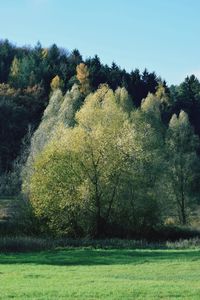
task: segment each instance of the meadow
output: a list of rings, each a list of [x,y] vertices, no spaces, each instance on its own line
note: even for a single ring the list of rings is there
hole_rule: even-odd
[[[100,249],[84,248],[66,249],[60,248],[60,249],[31,253],[0,254],[0,299],[42,299],[109,299],[173,299],[200,299],[200,253],[199,249],[178,250],[160,250],[140,249],[136,250],[120,249]]]

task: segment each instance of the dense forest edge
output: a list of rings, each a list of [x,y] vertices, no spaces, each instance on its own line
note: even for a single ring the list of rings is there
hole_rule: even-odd
[[[200,237],[200,191],[199,187],[200,173],[200,81],[193,75],[189,76],[179,85],[168,86],[166,82],[154,72],[135,70],[129,73],[113,62],[111,66],[102,64],[98,55],[84,60],[77,48],[71,52],[54,44],[46,49],[39,43],[34,47],[18,47],[6,40],[0,40],[0,212],[3,201],[9,208],[4,215],[0,215],[0,235],[49,236],[56,238],[110,238],[145,239],[151,241],[176,240],[180,238],[193,238]]]

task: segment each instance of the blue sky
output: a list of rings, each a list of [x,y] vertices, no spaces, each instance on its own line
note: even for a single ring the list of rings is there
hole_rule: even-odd
[[[188,75],[193,73],[200,78],[200,0],[0,0],[0,38],[7,38],[18,45],[35,45],[38,40],[46,47],[54,43],[70,50],[78,48],[84,58],[98,54],[102,62],[110,64],[114,61],[128,72],[137,67],[142,71],[145,67],[150,71],[154,71],[170,84],[180,83]]]

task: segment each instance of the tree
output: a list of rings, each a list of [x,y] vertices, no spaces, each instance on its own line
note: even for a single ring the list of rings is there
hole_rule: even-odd
[[[197,175],[197,169],[199,166],[199,160],[197,156],[196,151],[199,146],[199,142],[198,138],[194,133],[193,129],[190,124],[187,114],[183,111],[181,111],[178,117],[174,114],[170,120],[166,143],[168,156],[169,168],[168,179],[170,183],[169,191],[172,197],[176,204],[179,220],[181,224],[185,225],[188,221],[189,214],[189,210],[192,206],[194,198],[194,192],[192,188],[195,178]]]
[[[19,59],[15,56],[12,62],[11,68],[10,71],[10,82],[12,83],[13,87],[18,87],[18,83],[20,74],[20,63]]]
[[[61,91],[58,89],[54,90],[50,98],[49,103],[45,110],[43,114],[42,120],[39,126],[33,135],[31,140],[30,151],[27,161],[23,169],[24,184],[23,185],[24,192],[29,193],[29,183],[30,177],[33,171],[33,165],[37,155],[42,152],[44,148],[50,141],[54,136],[55,132],[60,125],[64,125],[66,127],[70,127],[75,125],[75,114],[82,104],[83,100],[79,90],[76,85],[74,87],[63,96]]]
[[[131,145],[129,164],[124,179],[126,182],[125,186],[126,186],[124,198],[126,199],[122,206],[122,210],[125,210],[124,214],[126,227],[141,234],[145,234],[155,226],[162,223],[163,219],[163,215],[166,209],[165,200],[166,196],[163,187],[164,182],[163,173],[165,168],[164,153],[164,132],[161,120],[158,99],[153,95],[149,94],[142,104],[142,108],[134,111],[131,114],[132,131],[133,141]]]
[[[31,126],[33,130],[37,127],[40,120],[41,113],[43,109],[44,92],[42,88],[38,86],[32,87],[23,90],[11,88],[8,84],[0,84],[0,164],[0,168],[1,172],[9,172],[12,168],[13,162],[17,157],[20,153],[21,143],[23,138],[26,134],[29,127]]]
[[[74,84],[69,92],[68,90],[64,97],[59,110],[57,118],[57,124],[64,124],[65,127],[74,127],[76,123],[75,116],[76,113],[80,108],[83,104],[84,98],[79,89],[77,85],[78,84]]]
[[[164,187],[164,178],[163,174],[165,169],[165,158],[164,147],[165,129],[162,123],[161,114],[162,101],[158,95],[153,94],[149,94],[143,101],[141,105],[141,109],[133,110],[131,111],[130,118],[132,130],[131,129],[132,142],[129,141],[129,153],[126,152],[129,162],[125,173],[122,179],[123,184],[122,194],[120,198],[122,202],[117,211],[117,218],[123,226],[125,234],[128,232],[133,232],[141,235],[147,234],[155,226],[162,223],[164,219],[164,215],[166,211],[166,193]]]
[[[130,123],[128,121],[127,114],[120,108],[116,102],[115,95],[108,87],[104,85],[94,94],[88,96],[84,105],[76,115],[77,125],[73,128],[67,128],[59,127],[55,137],[36,160],[30,186],[30,199],[37,215],[42,218],[46,219],[49,227],[55,231],[62,231],[74,233],[82,232],[94,236],[100,236],[104,234],[109,223],[112,218],[117,199],[119,189],[122,189],[120,182],[127,167],[127,151],[132,140]]]
[[[76,68],[77,76],[76,74],[78,81],[79,79],[80,85],[80,91],[85,95],[87,95],[88,94],[90,89],[89,78],[89,72],[87,67],[84,63],[80,63]]]
[[[103,67],[98,56],[96,55],[95,54],[94,58],[90,58],[85,61],[86,64],[88,68],[89,74],[89,78],[90,86],[92,90],[92,91],[96,91],[96,90],[102,82],[103,83],[107,82],[107,79],[104,72],[103,71]]]
[[[14,46],[7,40],[0,40],[0,83],[7,83],[8,81],[9,74],[11,65],[14,58],[15,54],[16,51]]]
[[[51,89],[54,90],[59,89],[61,86],[61,81],[58,75],[57,75],[52,79],[51,84]]]
[[[82,59],[82,57],[78,49],[76,49],[72,50],[72,51],[69,58],[71,64],[75,65],[76,66],[81,63]]]
[[[164,109],[166,102],[167,104],[167,98],[164,90],[162,86],[158,86],[158,88],[155,94],[149,93],[148,94],[146,98],[142,100],[141,104],[141,108],[142,112],[144,112],[146,116],[146,122],[151,124],[157,131],[158,135],[160,135],[161,140],[163,140],[165,132],[165,128],[162,119],[163,107]]]
[[[186,78],[183,83],[182,83],[178,86],[172,86],[171,89],[171,93],[173,101],[172,112],[178,114],[179,114],[181,110],[183,110],[188,114],[190,122],[194,128],[196,134],[197,133],[200,137],[200,125],[199,121],[200,113],[200,83],[198,79],[193,75],[187,77]]]
[[[115,228],[121,228],[127,235],[135,231],[141,232],[157,224],[161,218],[161,203],[160,199],[161,185],[161,173],[163,169],[162,143],[161,134],[157,132],[154,122],[150,123],[150,112],[138,111],[127,112],[128,94],[124,88],[118,90],[114,93],[107,85],[103,85],[93,94],[89,94],[80,110],[76,112],[75,119],[76,125],[70,128],[64,120],[67,115],[63,113],[61,120],[58,113],[56,118],[62,121],[51,125],[55,128],[52,140],[46,143],[42,151],[34,158],[33,169],[30,180],[30,199],[37,216],[45,221],[49,228],[56,233],[66,233],[74,236],[87,235],[99,237],[114,232]]]
[[[130,113],[132,111],[133,107],[133,103],[126,89],[124,87],[122,88],[117,88],[115,92],[115,95],[117,103],[128,113]]]
[[[81,101],[83,101],[85,96],[91,91],[95,92],[99,85],[106,82],[111,88],[124,87],[128,90],[131,99],[138,107],[141,101],[147,94],[150,89],[153,90],[153,77],[150,72],[143,77],[138,71],[129,74],[114,63],[110,66],[102,64],[97,55],[84,61],[77,48],[71,52],[53,45],[46,50],[38,42],[35,47],[16,47],[6,40],[0,42],[0,82],[5,84],[4,88],[0,87],[0,101],[8,101],[9,105],[13,105],[14,111],[17,105],[19,118],[25,118],[26,121],[21,120],[17,122],[17,118],[8,121],[9,125],[8,131],[12,131],[13,127],[17,137],[11,140],[10,146],[10,150],[7,149],[7,139],[2,140],[1,148],[3,169],[11,168],[13,161],[19,153],[19,144],[29,125],[34,129],[38,127],[40,121],[45,108],[48,103],[48,98],[51,91],[51,80],[57,76],[61,79],[55,84],[55,88],[60,87],[63,93],[71,89],[74,84],[78,84],[82,94]],[[86,66],[79,73],[80,82],[76,75],[76,67],[81,63]],[[8,95],[11,89],[15,90],[13,94]],[[3,124],[3,129],[8,125]],[[9,83],[9,89],[5,88]],[[5,107],[5,104],[1,104]]]

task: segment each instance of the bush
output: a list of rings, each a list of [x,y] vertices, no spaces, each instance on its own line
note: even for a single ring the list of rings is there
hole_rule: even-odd
[[[0,195],[3,196],[14,196],[18,194],[19,194],[21,186],[21,182],[19,174],[15,171],[11,172],[9,172],[1,174],[0,177]]]
[[[175,242],[165,241],[167,242],[149,242],[145,240],[133,240],[111,239],[94,240],[86,239],[53,239],[47,238],[21,237],[0,237],[0,253],[17,252],[31,252],[47,250],[54,250],[57,248],[79,248],[106,249],[185,249],[192,248],[192,249],[200,247],[200,238],[191,239],[185,240],[179,240]]]
[[[38,219],[35,217],[30,204],[27,200],[21,197],[15,198],[11,197],[7,197],[0,200],[1,207],[1,211],[0,218],[0,236],[26,235],[32,236],[40,234],[41,230],[41,224],[39,224]]]
[[[173,241],[189,239],[200,238],[200,231],[189,227],[185,227],[169,225],[170,226],[165,226],[157,227],[148,233],[150,235],[145,237],[149,240],[160,241]]]
[[[0,252],[23,252],[40,251],[53,248],[53,243],[50,241],[46,239],[35,238],[31,237],[1,237],[0,240]]]

